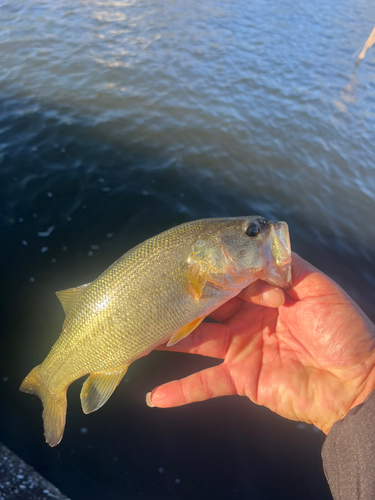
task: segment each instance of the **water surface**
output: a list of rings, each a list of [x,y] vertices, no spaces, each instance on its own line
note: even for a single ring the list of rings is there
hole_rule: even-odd
[[[191,373],[215,361],[175,354],[155,353],[133,365],[113,397],[101,411],[87,417],[81,413],[78,397],[80,382],[69,389],[67,428],[63,442],[53,451],[43,444],[40,401],[17,392],[19,384],[30,368],[41,362],[60,332],[63,314],[53,292],[91,281],[120,255],[140,241],[178,223],[202,217],[256,214],[289,222],[293,248],[335,279],[354,297],[373,320],[375,177],[375,53],[371,50],[355,72],[355,57],[375,23],[375,6],[364,0],[303,2],[299,1],[120,1],[30,1],[0,2],[0,217],[3,278],[1,288],[0,438],[70,497],[84,499],[183,498],[330,499],[321,467],[320,448],[324,437],[309,427],[286,421],[240,398],[227,398],[171,410],[147,409],[143,396],[157,384]]]

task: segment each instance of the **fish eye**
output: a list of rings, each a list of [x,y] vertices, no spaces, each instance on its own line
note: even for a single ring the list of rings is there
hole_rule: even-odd
[[[248,226],[245,231],[248,236],[252,237],[256,237],[259,233],[259,231],[260,229],[258,224],[254,222],[251,222]]]

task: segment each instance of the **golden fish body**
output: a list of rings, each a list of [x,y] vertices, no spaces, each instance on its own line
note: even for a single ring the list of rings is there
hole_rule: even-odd
[[[52,447],[60,443],[65,425],[67,389],[72,382],[86,374],[90,374],[81,391],[81,400],[84,413],[97,410],[107,401],[124,375],[131,362],[167,341],[172,345],[191,333],[207,315],[234,296],[249,284],[259,278],[279,286],[289,286],[291,255],[288,228],[285,222],[270,222],[259,216],[219,219],[204,219],[180,225],[149,239],[127,252],[92,283],[57,293],[66,313],[66,317],[60,336],[43,363],[32,370],[22,383],[21,391],[37,394],[43,401],[43,416],[46,440]]]

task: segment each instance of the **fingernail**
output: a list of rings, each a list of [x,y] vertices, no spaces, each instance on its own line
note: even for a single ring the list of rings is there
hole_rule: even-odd
[[[275,288],[276,289],[272,289],[268,290],[262,294],[262,299],[265,305],[269,307],[278,307],[284,304],[284,296],[283,292],[279,289]]]
[[[146,404],[150,407],[155,407],[155,406],[151,401],[151,392],[149,392],[148,394],[147,392],[146,399]]]

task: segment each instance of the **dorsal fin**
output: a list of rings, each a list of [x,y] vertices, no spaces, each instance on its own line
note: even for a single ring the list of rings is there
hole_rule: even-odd
[[[80,286],[56,292],[56,294],[63,308],[66,315],[68,314],[73,307],[75,303],[81,295],[85,290],[91,283],[89,283]]]

